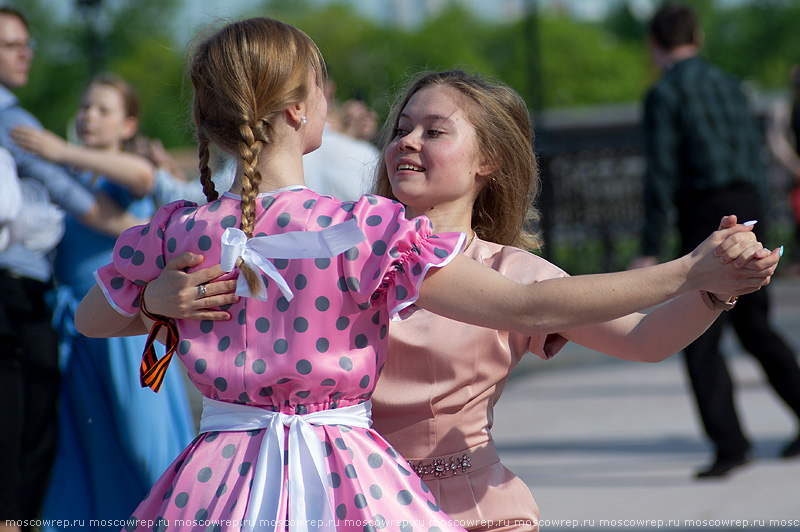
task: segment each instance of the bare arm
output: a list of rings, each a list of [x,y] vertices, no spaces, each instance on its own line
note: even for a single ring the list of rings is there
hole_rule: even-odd
[[[738,225],[733,228],[715,232],[691,254],[670,262],[636,270],[549,280],[527,285],[518,284],[462,256],[457,257],[445,267],[431,271],[421,285],[418,306],[457,320],[502,330],[511,330],[531,335],[559,332],[616,319],[659,304],[685,293],[704,289],[715,293],[737,295],[754,291],[768,283],[779,259],[778,250],[761,259],[767,253],[749,247],[753,240],[734,242],[719,259],[713,251],[732,235],[749,232],[749,228]],[[729,262],[744,253],[751,262],[745,267],[736,267]]]
[[[144,321],[144,317],[139,313],[131,317],[125,316],[112,307],[98,285],[94,285],[78,305],[75,316],[75,326],[80,333],[90,337],[104,337],[129,336],[147,334],[148,328]]]
[[[703,303],[699,291],[682,295],[667,302],[648,313],[634,313],[605,323],[559,332],[560,335],[580,345],[621,359],[633,361],[658,362],[680,351],[704,332],[720,314],[720,310],[712,311]]]
[[[658,362],[680,351],[702,334],[714,321],[722,310],[709,309],[699,292],[682,295],[669,301],[646,314],[635,313],[601,324],[560,332],[561,336],[586,347],[622,359],[635,361]],[[747,267],[750,261],[766,257],[766,251],[755,248],[743,248],[741,254],[733,260],[734,267]],[[722,218],[719,229],[734,227],[736,220],[734,216]],[[729,260],[739,247],[733,245],[728,248],[725,260]],[[729,299],[729,295],[716,295],[721,300]],[[721,247],[731,243],[726,240]],[[748,267],[756,267],[753,263]]]
[[[146,220],[141,220],[122,210],[119,205],[106,195],[102,193],[95,194],[95,204],[78,220],[85,225],[101,233],[116,237],[120,235],[128,228],[146,223]]]
[[[131,153],[95,149],[69,143],[50,131],[22,126],[18,126],[11,131],[11,136],[16,143],[25,149],[57,164],[63,164],[82,169],[97,172],[130,191],[134,196],[143,197],[152,190],[154,183],[154,168],[152,163],[143,156]]]
[[[101,233],[116,237],[130,227],[144,223],[145,221],[132,216],[121,209],[119,205],[104,194],[99,193],[95,195],[95,203],[80,217],[79,221],[88,227]],[[63,157],[60,153],[64,151],[71,151],[70,145],[55,135],[47,131],[25,126],[17,126],[10,133],[15,142],[25,149],[31,151],[52,162]],[[136,176],[136,172],[128,172],[126,164],[119,164],[120,160],[110,159],[94,170],[105,174],[105,170],[110,170],[109,177],[119,176],[124,174],[134,188],[142,186],[142,175]],[[149,184],[144,185],[148,188],[145,193],[151,188],[154,180],[152,165],[149,166]],[[144,158],[130,154],[115,154],[135,157],[144,161],[149,164]],[[141,191],[130,190],[135,195]],[[101,154],[100,150],[90,150]],[[119,184],[126,186],[123,182]]]
[[[515,330],[529,334],[558,332],[625,316],[597,330],[569,331],[570,339],[616,356],[633,359],[642,342],[656,342],[666,322],[633,312],[656,305],[681,293],[703,288],[722,294],[738,294],[753,291],[768,282],[778,260],[778,253],[767,254],[757,242],[748,228],[738,226],[734,229],[717,232],[698,251],[682,259],[643,270],[551,280],[531,285],[521,285],[463,256],[457,256],[451,264],[429,275],[423,283],[418,305],[459,320],[504,330]],[[185,253],[169,262],[163,273],[148,285],[144,303],[152,313],[187,319],[225,320],[230,318],[227,312],[210,308],[235,302],[238,298],[233,293],[235,280],[211,282],[223,272],[216,266],[188,274],[183,269],[199,264],[203,257]],[[703,318],[695,321],[687,312],[683,321],[691,327],[679,335],[678,343],[687,335],[699,335],[719,313],[706,310],[697,293],[692,293],[670,304],[673,311],[669,314],[679,319],[684,302],[694,297],[693,308]],[[105,336],[118,333],[123,327],[94,321],[79,331],[90,336]],[[206,286],[204,295],[197,289],[200,284]],[[672,354],[681,348],[665,347]]]

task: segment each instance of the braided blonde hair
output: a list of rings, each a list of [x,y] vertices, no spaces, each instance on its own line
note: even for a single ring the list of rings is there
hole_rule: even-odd
[[[315,43],[303,32],[295,27],[270,18],[258,17],[228,24],[200,43],[195,50],[188,72],[194,89],[193,115],[197,130],[200,174],[204,192],[209,201],[217,200],[218,194],[211,179],[209,164],[209,145],[213,144],[238,159],[242,173],[238,176],[241,187],[241,230],[252,239],[256,215],[256,199],[261,181],[258,165],[259,157],[268,156],[275,131],[275,124],[285,110],[305,100],[310,95],[312,74],[316,74],[317,85],[322,85],[325,73],[324,61]],[[259,292],[258,275],[239,260],[239,267],[253,293]]]

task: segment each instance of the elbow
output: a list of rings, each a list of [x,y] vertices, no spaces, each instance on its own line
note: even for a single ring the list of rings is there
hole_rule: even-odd
[[[137,185],[130,192],[140,198],[150,194],[153,190],[155,186],[155,174],[154,169],[151,167],[144,169],[140,172],[136,181]]]
[[[107,335],[101,334],[96,318],[91,311],[91,306],[87,304],[84,298],[79,304],[75,312],[74,319],[75,328],[81,335],[92,338],[97,338],[104,337]]]
[[[672,351],[661,349],[642,349],[627,353],[618,357],[626,360],[636,362],[653,363],[657,363],[665,360],[677,352],[678,351]]]
[[[91,325],[80,313],[76,313],[74,320],[74,324],[77,332],[84,336],[89,337],[97,337],[93,332]]]
[[[80,304],[74,316],[74,324],[77,331],[84,336],[89,337],[99,337],[99,336],[93,326],[93,320],[89,319],[86,312],[82,311]]]

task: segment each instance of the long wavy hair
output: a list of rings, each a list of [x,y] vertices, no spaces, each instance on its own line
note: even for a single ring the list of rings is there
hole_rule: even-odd
[[[504,245],[513,245],[529,249],[538,249],[542,240],[535,228],[540,217],[535,204],[540,185],[537,160],[533,150],[533,130],[527,106],[518,93],[503,83],[477,74],[470,74],[461,70],[424,73],[411,82],[401,98],[394,105],[378,139],[384,155],[398,125],[400,114],[414,94],[424,88],[436,86],[451,87],[464,97],[467,103],[462,109],[471,125],[475,128],[478,147],[481,157],[494,169],[473,203],[472,226],[479,238]],[[373,192],[396,200],[385,164],[380,164],[377,170]]]

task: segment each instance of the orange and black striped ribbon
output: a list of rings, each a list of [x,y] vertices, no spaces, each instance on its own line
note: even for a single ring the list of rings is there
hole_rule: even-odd
[[[147,339],[140,368],[140,382],[142,387],[150,387],[155,393],[159,391],[169,364],[174,353],[177,349],[179,338],[177,325],[167,317],[149,313],[144,306],[144,289],[140,301],[140,309],[144,315],[155,322],[152,327]],[[155,343],[162,327],[167,327],[166,354],[159,359],[156,354]]]

